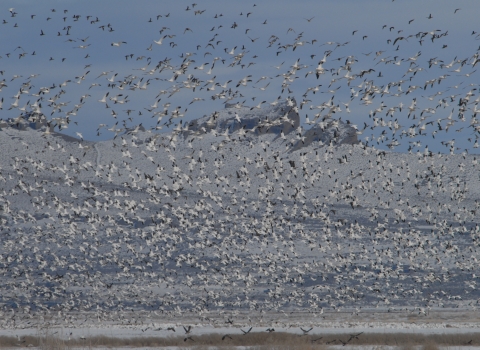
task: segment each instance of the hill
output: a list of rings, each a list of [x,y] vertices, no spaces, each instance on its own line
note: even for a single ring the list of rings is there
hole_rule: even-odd
[[[224,323],[226,319],[250,315],[278,317],[278,313],[299,313],[312,323],[324,314],[345,310],[356,315],[376,311],[427,315],[437,310],[472,310],[479,298],[475,273],[479,233],[477,208],[480,189],[477,158],[468,154],[450,155],[429,153],[403,154],[378,150],[357,141],[354,127],[335,119],[320,120],[308,130],[301,129],[294,99],[261,109],[236,104],[190,123],[180,124],[168,133],[158,134],[142,128],[118,129],[114,140],[89,142],[62,135],[45,122],[21,126],[10,121],[0,127],[0,208],[2,245],[0,251],[2,327],[24,327],[47,316],[52,324],[133,323],[140,319],[175,320],[186,316],[191,320]]]

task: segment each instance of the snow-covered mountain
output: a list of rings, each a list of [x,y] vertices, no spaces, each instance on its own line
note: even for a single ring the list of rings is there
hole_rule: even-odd
[[[278,101],[272,105],[261,108],[260,105],[256,107],[246,107],[239,103],[227,103],[225,109],[208,116],[195,120],[188,124],[188,131],[183,135],[203,135],[213,130],[217,133],[228,135],[236,133],[242,135],[255,135],[272,134],[276,135],[276,139],[288,140],[287,144],[291,145],[290,151],[295,151],[303,147],[307,147],[313,143],[317,143],[321,146],[330,144],[332,141],[335,145],[344,144],[353,144],[358,143],[355,129],[339,120],[324,120],[320,121],[306,131],[300,127],[300,117],[298,113],[298,107],[294,99]]]

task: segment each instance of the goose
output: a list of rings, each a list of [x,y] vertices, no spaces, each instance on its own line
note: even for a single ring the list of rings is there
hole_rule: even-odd
[[[251,332],[252,328],[251,326],[247,331],[244,331],[243,329],[239,329],[243,332],[243,335],[245,335]]]
[[[313,328],[311,328],[307,330],[306,330],[301,327],[300,326],[301,331],[302,329],[303,335],[307,335]]]
[[[103,99],[98,100],[98,102],[105,103],[108,101],[106,100],[109,94],[109,92],[108,92],[101,98]]]
[[[154,43],[158,45],[162,45],[163,40],[168,36],[166,35],[165,35],[162,37],[157,41],[154,40]]]

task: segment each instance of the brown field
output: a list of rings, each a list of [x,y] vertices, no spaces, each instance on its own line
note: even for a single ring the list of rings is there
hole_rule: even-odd
[[[77,338],[68,340],[53,336],[46,330],[37,336],[27,336],[18,338],[5,336],[0,337],[0,348],[33,347],[48,350],[60,350],[77,348],[133,348],[148,347],[152,348],[167,347],[206,349],[212,348],[225,349],[241,346],[256,349],[327,349],[332,346],[345,344],[351,346],[371,346],[378,349],[384,346],[390,346],[397,347],[403,350],[410,350],[416,348],[427,350],[436,350],[440,346],[444,347],[455,346],[480,346],[480,333],[446,334],[419,334],[397,333],[363,333],[354,338],[347,334],[324,334],[300,335],[282,332],[267,333],[263,332],[250,333],[245,335],[229,335],[222,340],[223,334],[216,334],[192,335],[189,340],[186,336],[121,338],[102,336],[96,336],[85,338]]]

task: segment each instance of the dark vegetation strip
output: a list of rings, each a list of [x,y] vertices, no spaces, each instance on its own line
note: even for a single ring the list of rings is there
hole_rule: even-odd
[[[251,332],[247,334],[213,334],[174,336],[168,337],[140,337],[126,338],[99,336],[76,338],[68,340],[45,333],[38,336],[24,336],[20,337],[0,336],[0,347],[23,347],[32,346],[44,349],[63,349],[93,347],[108,347],[112,348],[127,347],[193,347],[204,346],[221,347],[244,346],[266,346],[280,349],[323,348],[335,345],[347,345],[354,346],[363,345],[396,346],[404,348],[421,345],[425,348],[435,349],[439,346],[480,346],[480,333],[430,334],[388,333],[316,334],[301,335],[283,332]]]

